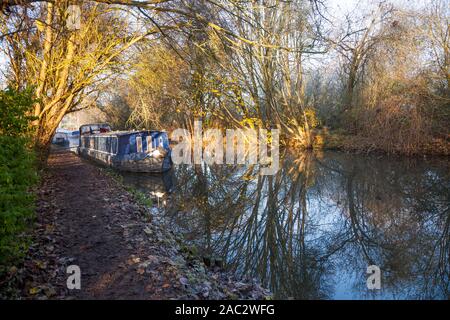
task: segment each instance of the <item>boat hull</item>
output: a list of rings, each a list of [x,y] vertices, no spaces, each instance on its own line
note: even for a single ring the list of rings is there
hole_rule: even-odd
[[[96,162],[121,171],[151,173],[160,173],[165,172],[171,169],[172,163],[170,153],[166,153],[165,155],[158,157],[153,157],[147,154],[138,154],[123,156],[119,156],[101,151],[80,147],[78,149],[78,153],[81,157],[93,160]]]

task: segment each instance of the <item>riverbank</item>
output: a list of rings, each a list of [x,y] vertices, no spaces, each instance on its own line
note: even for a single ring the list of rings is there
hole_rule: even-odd
[[[403,141],[388,141],[357,135],[351,135],[338,131],[329,131],[324,129],[314,131],[313,143],[311,147],[315,150],[334,150],[348,152],[368,154],[374,153],[381,154],[391,154],[409,156],[420,156],[424,155],[431,156],[450,156],[450,137],[433,138],[426,142],[419,144],[408,144]],[[294,142],[293,148],[300,148]]]
[[[37,194],[37,218],[31,247],[25,261],[20,265],[11,268],[7,277],[0,285],[0,298],[31,299],[248,299],[264,299],[270,294],[253,281],[242,282],[217,267],[209,268],[196,256],[182,245],[182,241],[172,232],[152,219],[152,208],[147,207],[117,181],[103,170],[67,151],[56,151],[51,154]],[[67,277],[66,270],[69,265],[79,265],[81,273],[81,290],[69,290],[66,285]]]

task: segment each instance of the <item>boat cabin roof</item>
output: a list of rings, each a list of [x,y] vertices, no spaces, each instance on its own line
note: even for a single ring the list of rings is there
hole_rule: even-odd
[[[152,134],[156,134],[165,133],[165,131],[153,130],[138,130],[128,131],[124,130],[112,131],[111,126],[106,123],[95,123],[91,124],[85,124],[80,127],[80,133],[83,135],[97,136],[101,137],[116,136],[116,137],[133,135],[142,133],[143,134],[148,133]]]
[[[87,124],[80,126],[79,131],[81,135],[90,134],[95,134],[100,133],[109,132],[112,130],[110,125],[106,123],[95,123],[91,124]]]
[[[165,131],[151,130],[140,130],[136,131],[112,131],[97,133],[96,133],[92,135],[105,137],[108,136],[124,136],[142,133],[149,133],[147,132],[154,133],[165,133]]]

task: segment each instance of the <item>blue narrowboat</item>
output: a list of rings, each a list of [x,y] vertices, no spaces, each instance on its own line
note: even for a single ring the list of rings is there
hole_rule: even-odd
[[[88,124],[80,127],[80,138],[78,150],[79,155],[96,161],[119,170],[135,172],[147,172],[151,173],[164,172],[170,169],[172,165],[171,152],[167,133],[163,131],[151,131],[147,130],[135,131],[113,131],[109,125],[104,123]]]

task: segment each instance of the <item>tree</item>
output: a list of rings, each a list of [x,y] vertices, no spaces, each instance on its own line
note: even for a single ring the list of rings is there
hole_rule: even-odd
[[[82,102],[84,97],[94,93],[97,85],[110,75],[110,71],[117,67],[120,55],[134,44],[152,34],[163,37],[167,44],[179,54],[177,50],[178,42],[168,30],[176,31],[182,36],[194,41],[193,45],[200,47],[206,35],[214,34],[221,41],[231,43],[240,43],[254,47],[257,51],[266,50],[269,55],[278,49],[289,50],[289,41],[272,42],[275,29],[264,35],[255,38],[243,30],[234,28],[240,24],[258,30],[262,24],[258,6],[245,2],[226,1],[222,3],[207,0],[191,2],[168,0],[130,1],[95,0],[82,2],[83,16],[81,31],[68,30],[66,23],[68,0],[59,2],[23,0],[15,1],[9,0],[2,3],[1,10],[7,18],[3,25],[1,39],[6,39],[8,45],[6,50],[10,58],[10,66],[15,83],[19,86],[24,84],[36,86],[36,95],[40,100],[35,109],[35,115],[40,119],[35,123],[39,126],[38,134],[39,144],[47,145],[56,127],[66,113],[76,109]],[[134,19],[141,19],[151,29],[144,33],[130,33],[126,26],[128,20],[119,18],[111,12],[128,7],[133,10]],[[276,8],[281,8],[285,12],[293,5],[275,1],[261,6],[275,16]],[[297,1],[295,7],[313,6],[316,1]],[[223,14],[227,19],[214,18]],[[275,19],[282,19],[280,15]],[[34,28],[34,22],[38,28]]]
[[[21,24],[29,26],[25,31],[6,36],[4,50],[9,58],[10,66],[10,82],[19,87],[26,85],[35,87],[37,102],[34,108],[34,115],[37,119],[34,123],[37,127],[36,143],[45,148],[49,143],[53,134],[64,115],[77,109],[82,106],[83,99],[99,91],[102,84],[119,72],[124,62],[122,53],[144,37],[157,32],[157,29],[134,32],[124,19],[123,14],[111,7],[99,4],[85,4],[82,8],[83,12],[80,30],[71,30],[67,23],[69,1],[61,1],[54,4],[50,2],[29,8],[16,7],[12,8],[3,24],[3,29],[7,29],[14,25],[19,29]],[[37,24],[37,28],[31,28],[33,24]]]
[[[248,3],[232,15],[227,17],[223,27],[234,31],[248,41],[238,41],[213,33],[210,38],[214,41],[215,51],[222,53],[219,65],[223,66],[224,74],[223,78],[229,78],[239,90],[224,93],[235,96],[229,105],[220,106],[222,111],[235,125],[247,126],[274,127],[282,128],[284,135],[293,134],[295,140],[306,147],[312,146],[313,138],[311,131],[314,124],[314,115],[305,98],[305,72],[303,64],[304,60],[313,55],[323,53],[325,49],[321,40],[320,30],[321,19],[315,10],[314,2],[298,0],[286,2],[274,0],[256,4]]]
[[[171,125],[173,121],[177,120],[178,125],[187,116],[190,110],[188,106],[190,82],[191,77],[187,62],[183,60],[165,45],[159,44],[152,44],[142,49],[136,58],[136,63],[133,68],[134,72],[128,83],[128,91],[125,95],[125,99],[130,106],[132,111],[128,120],[132,124],[137,127],[152,128],[166,128]]]
[[[450,10],[446,1],[438,0],[433,0],[424,18],[424,23],[426,36],[430,45],[430,52],[433,58],[432,62],[435,66],[437,70],[437,80],[442,83],[441,85],[441,91],[449,97],[450,93],[449,91],[450,85]]]
[[[355,88],[361,78],[361,72],[370,55],[373,53],[377,46],[391,36],[388,29],[382,27],[382,25],[392,23],[394,9],[392,5],[380,4],[371,12],[363,17],[355,17],[354,11],[345,16],[345,21],[336,40],[330,38],[330,42],[334,45],[342,60],[342,69],[346,78],[345,90],[343,102],[343,111],[352,109],[354,102]]]

